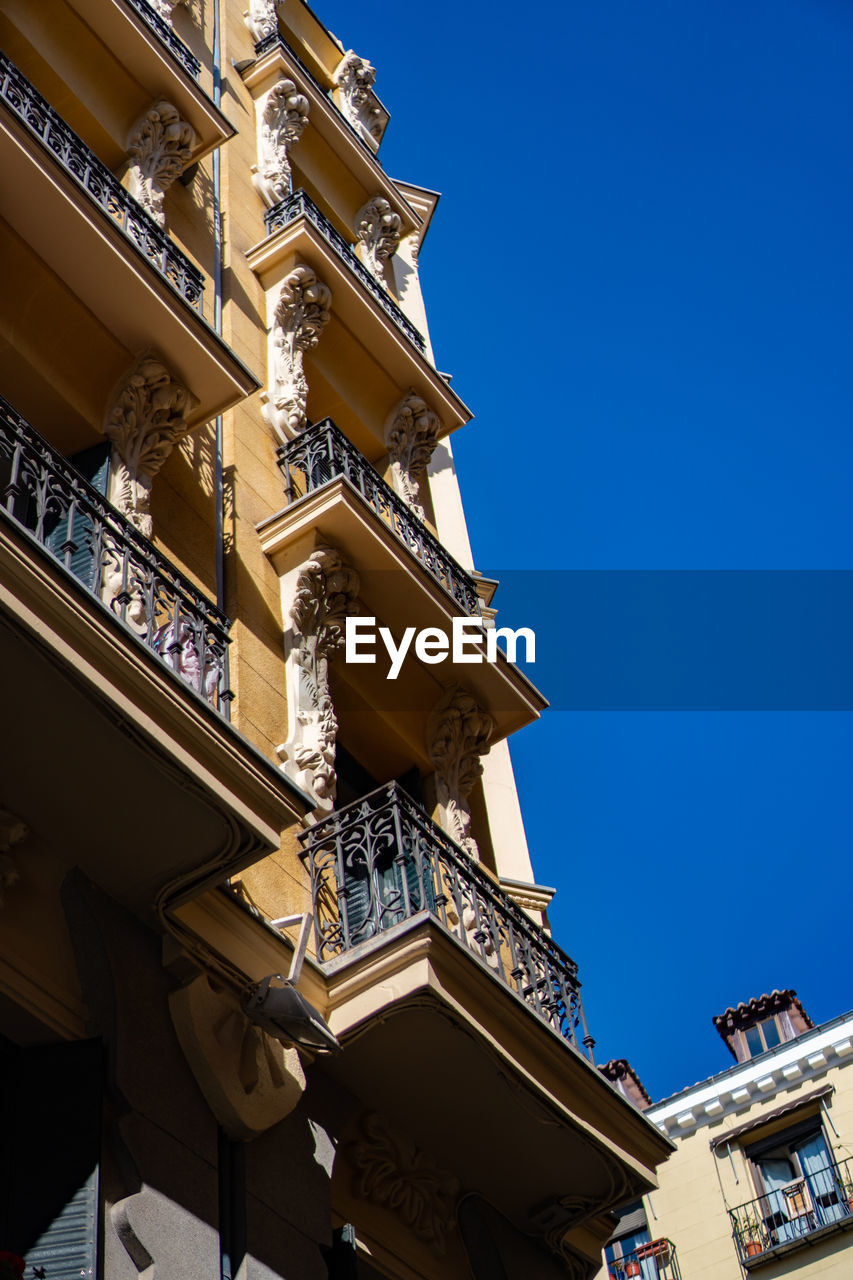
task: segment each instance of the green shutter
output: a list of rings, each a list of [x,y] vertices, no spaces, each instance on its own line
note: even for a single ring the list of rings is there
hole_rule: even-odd
[[[27,1262],[27,1277],[33,1277],[32,1266],[45,1270],[45,1280],[91,1280],[96,1274],[98,1250],[100,1129],[102,1098],[102,1049],[99,1041],[79,1041],[27,1049],[4,1045],[0,1052],[0,1237],[2,1247],[23,1256]]]
[[[71,552],[68,564],[71,572],[91,591],[100,585],[94,582],[94,564],[92,546],[93,525],[90,519],[80,510],[74,510],[72,523],[72,512],[65,512],[45,536],[45,545],[62,563],[66,564],[66,545],[70,540],[77,548]],[[102,495],[106,495],[109,471],[109,443],[106,441],[71,456],[68,460],[83,477]]]

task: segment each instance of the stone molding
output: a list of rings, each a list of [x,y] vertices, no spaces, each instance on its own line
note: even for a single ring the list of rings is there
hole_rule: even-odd
[[[452,1174],[441,1169],[407,1137],[392,1129],[378,1113],[366,1113],[359,1119],[360,1139],[347,1145],[348,1158],[355,1171],[355,1195],[388,1210],[398,1217],[413,1234],[439,1254],[445,1254],[447,1233],[456,1225],[456,1206],[462,1188],[458,1179]]]
[[[402,219],[386,198],[380,195],[374,195],[362,207],[356,216],[355,229],[357,240],[361,246],[363,262],[374,277],[384,288],[388,288],[384,269],[387,262],[399,248],[402,232]]]
[[[440,418],[414,390],[410,390],[391,412],[385,424],[384,440],[389,453],[392,486],[421,520],[425,520],[425,513],[420,499],[419,481],[425,473],[437,445],[441,424]]]
[[[343,114],[357,133],[361,133],[361,115],[369,101],[370,93],[376,77],[376,70],[366,59],[362,58],[351,49],[345,52],[333,75],[333,81],[338,93],[339,106]]]
[[[298,569],[290,615],[293,626],[287,649],[287,686],[290,739],[277,749],[285,770],[297,783],[315,797],[319,808],[328,810],[332,808],[336,792],[335,751],[338,726],[330,690],[329,665],[332,658],[345,644],[345,618],[353,612],[360,584],[358,575],[335,548],[319,545]]]
[[[178,1040],[195,1078],[214,1116],[230,1138],[245,1141],[252,1139],[278,1123],[293,1111],[304,1093],[306,1081],[297,1050],[285,1047],[251,1022],[240,1009],[236,998],[206,975],[201,975],[169,996],[169,1007]]]
[[[476,861],[479,857],[478,847],[470,832],[471,815],[468,800],[475,784],[482,774],[481,756],[488,752],[490,739],[495,727],[494,719],[481,708],[474,698],[459,686],[453,686],[440,700],[428,719],[426,734],[427,753],[435,770],[434,784],[439,823],[457,844]]]
[[[291,79],[283,78],[268,93],[258,114],[258,143],[259,165],[255,178],[255,184],[265,203],[271,207],[288,196],[292,190],[292,176],[290,152],[300,139],[308,122],[309,102]]]
[[[126,518],[147,538],[152,538],[153,526],[150,510],[150,496],[153,479],[171,453],[175,444],[188,433],[186,415],[198,401],[175,377],[150,349],[141,354],[113,393],[106,412],[103,430],[112,445],[110,485],[110,499]]]
[[[196,141],[195,131],[180,115],[177,109],[165,99],[158,99],[138,121],[129,135],[127,148],[130,159],[129,182],[130,193],[163,229],[166,224],[164,206],[165,192],[181,174],[190,162]]]
[[[20,880],[20,876],[15,858],[12,851],[29,835],[29,827],[12,812],[0,806],[0,909],[5,903],[5,892]]]
[[[316,346],[329,319],[332,300],[331,291],[308,265],[298,264],[283,281],[274,315],[272,329],[272,393],[267,404],[274,428],[283,441],[291,439],[305,427],[307,420],[308,383],[304,371],[304,353]]]

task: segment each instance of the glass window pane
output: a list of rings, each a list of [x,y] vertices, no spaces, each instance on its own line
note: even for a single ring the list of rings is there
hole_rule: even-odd
[[[762,1028],[766,1045],[768,1049],[776,1046],[780,1043],[780,1034],[775,1020],[771,1019],[762,1024]]]
[[[755,1026],[746,1030],[745,1035],[748,1048],[752,1057],[763,1052],[764,1047],[759,1028]]]

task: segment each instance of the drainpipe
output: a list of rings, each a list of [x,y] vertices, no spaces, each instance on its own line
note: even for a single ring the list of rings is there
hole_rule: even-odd
[[[216,602],[220,610],[225,611],[224,505],[223,419],[221,414],[215,418],[215,466],[214,477],[216,524],[215,540],[216,556]],[[214,259],[214,329],[218,335],[222,336],[222,268],[223,246],[221,208],[221,160],[219,147],[214,150],[212,160]],[[221,102],[221,0],[215,0],[213,7],[213,47],[212,51],[213,91],[213,103],[218,108]]]

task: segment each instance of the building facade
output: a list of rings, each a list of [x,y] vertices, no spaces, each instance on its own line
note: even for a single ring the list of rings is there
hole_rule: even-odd
[[[853,1032],[853,1013],[815,1027],[793,991],[776,991],[727,1010],[713,1021],[735,1059],[735,1065],[653,1105],[627,1062],[616,1060],[602,1070],[675,1144],[676,1151],[661,1173],[659,1190],[622,1208],[616,1230],[606,1249],[600,1277],[668,1277],[675,1280],[734,1280],[746,1274],[760,1280],[780,1280],[784,1277],[848,1277],[853,1269]]]
[[[367,58],[340,44],[299,0],[90,0],[0,0],[0,229],[4,270],[0,356],[0,603],[5,751],[0,806],[0,1252],[30,1280],[168,1277],[587,1277],[596,1270],[612,1207],[649,1189],[672,1144],[594,1069],[576,965],[549,935],[548,890],[534,881],[505,740],[540,714],[545,700],[510,661],[439,663],[425,642],[388,681],[385,666],[346,660],[347,619],[373,620],[399,641],[408,628],[443,635],[467,617],[484,644],[496,586],[475,573],[448,439],[471,415],[433,359],[419,282],[419,256],[438,195],[385,174],[378,151],[389,118]]]

